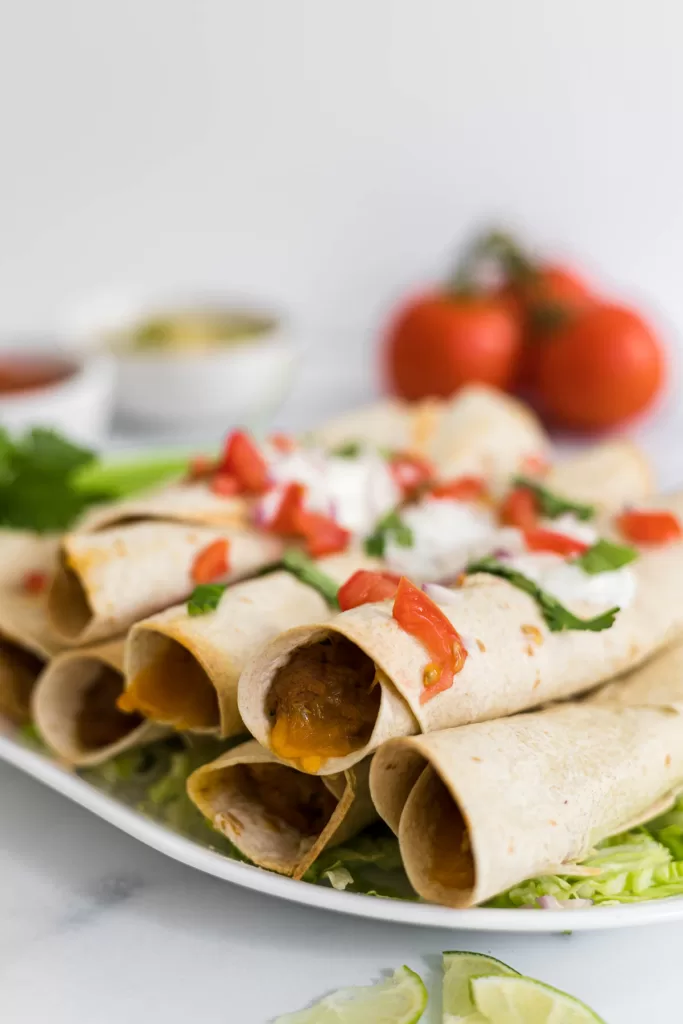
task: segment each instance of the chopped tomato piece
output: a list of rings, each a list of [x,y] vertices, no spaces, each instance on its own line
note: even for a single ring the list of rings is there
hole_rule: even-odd
[[[300,534],[305,540],[308,553],[315,558],[345,550],[350,542],[350,533],[341,527],[332,519],[320,513],[304,511],[299,514]]]
[[[270,435],[269,440],[270,444],[279,452],[285,454],[293,451],[296,447],[296,441],[289,435],[281,432],[277,432]]]
[[[454,677],[464,666],[467,656],[467,652],[463,640],[449,620],[441,610],[426,594],[403,576],[399,583],[393,609],[393,617],[402,629],[417,639],[425,648],[431,659],[424,671],[423,679],[425,688],[420,697],[420,704],[425,703],[453,685]]]
[[[37,571],[28,571],[24,576],[22,581],[23,589],[28,593],[36,595],[44,592],[48,584],[48,576],[45,572]]]
[[[227,539],[217,539],[199,552],[196,556],[192,566],[192,580],[198,584],[210,583],[226,575],[229,570],[229,543]]]
[[[546,475],[550,468],[550,464],[544,456],[537,454],[533,454],[525,457],[522,462],[521,470],[524,475],[533,476],[541,476]]]
[[[400,579],[397,575],[387,572],[363,570],[357,570],[340,588],[338,594],[338,602],[342,612],[364,604],[380,602],[395,596]]]
[[[218,472],[213,477],[210,484],[210,490],[217,495],[226,497],[237,495],[241,490],[240,485],[236,478],[230,474],[222,472]]]
[[[571,536],[543,528],[524,529],[524,538],[526,546],[530,551],[543,552],[551,552],[566,556],[582,554],[591,546]]]
[[[463,476],[431,486],[429,492],[430,496],[436,498],[451,499],[465,501],[477,501],[487,496],[487,487],[483,478],[475,476]]]
[[[301,529],[301,515],[303,511],[303,501],[305,494],[305,487],[297,483],[289,483],[285,489],[281,503],[273,519],[269,525],[269,529],[277,534],[297,536]]]
[[[235,430],[228,436],[219,470],[235,477],[244,492],[255,494],[265,493],[269,486],[267,463],[253,441],[245,431]]]
[[[215,468],[215,464],[207,455],[197,455],[191,459],[188,468],[187,479],[190,481],[196,481],[204,479],[211,475]]]
[[[662,544],[682,539],[683,531],[680,521],[677,516],[670,512],[654,510],[650,511],[631,510],[623,513],[617,517],[616,522],[619,529],[626,538],[636,544]]]
[[[499,515],[500,520],[503,525],[517,527],[524,530],[528,530],[534,528],[538,519],[538,504],[534,493],[527,487],[519,486],[510,491],[501,504]]]
[[[389,464],[394,481],[401,491],[404,497],[408,497],[421,487],[433,479],[435,475],[435,468],[429,460],[417,455],[398,452],[391,457]]]

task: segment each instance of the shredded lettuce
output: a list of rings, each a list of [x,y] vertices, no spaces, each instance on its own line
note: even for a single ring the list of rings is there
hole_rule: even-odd
[[[176,832],[234,859],[246,860],[227,838],[216,832],[192,803],[186,793],[187,778],[198,767],[217,757],[234,743],[221,742],[209,737],[177,736],[147,746],[126,751],[104,764],[81,771],[80,775],[92,784]]]
[[[535,878],[516,886],[492,900],[488,906],[501,907],[539,907],[541,897],[552,896],[570,906],[573,900],[589,900],[596,905],[631,903],[683,895],[683,859],[678,859],[683,849],[683,805],[676,810],[644,826],[600,842],[592,853],[581,861],[581,866],[595,869],[597,873],[589,876],[554,875]]]
[[[329,884],[338,889],[398,899],[413,900],[417,898],[404,872],[397,839],[386,826],[380,823],[372,826],[346,844],[325,850],[304,876],[304,880],[312,883]]]

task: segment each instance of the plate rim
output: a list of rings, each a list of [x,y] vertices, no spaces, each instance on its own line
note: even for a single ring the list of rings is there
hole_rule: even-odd
[[[379,898],[363,894],[343,892],[299,881],[231,859],[175,832],[100,790],[65,766],[6,734],[0,734],[0,761],[7,763],[156,851],[201,872],[250,890],[313,908],[386,922],[441,929],[506,933],[560,933],[570,931],[596,931],[639,926],[683,919],[683,897],[655,900],[639,904],[580,909],[571,912],[547,910],[524,914],[520,909],[490,908],[453,909],[430,904]]]

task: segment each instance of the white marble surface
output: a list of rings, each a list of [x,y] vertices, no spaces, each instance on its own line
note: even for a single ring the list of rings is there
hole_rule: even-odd
[[[308,910],[242,890],[169,861],[9,767],[0,764],[0,1021],[10,1024],[147,1024],[158,1021],[168,1024],[263,1024],[279,1013],[298,1008],[332,988],[369,982],[403,962],[423,973],[434,994],[426,1022],[440,1020],[436,981],[440,952],[451,947],[487,951],[530,974],[582,997],[611,1024],[642,1024],[643,1019],[670,1019],[679,997],[679,942],[683,942],[683,924],[609,933],[562,936],[488,936],[387,925]],[[672,406],[642,433],[664,483],[671,487],[683,481],[682,415]],[[286,426],[299,427],[301,412],[295,397],[280,419]]]

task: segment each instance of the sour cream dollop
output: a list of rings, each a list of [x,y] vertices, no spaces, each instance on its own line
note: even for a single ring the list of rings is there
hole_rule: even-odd
[[[584,602],[602,610],[617,606],[621,608],[627,607],[633,600],[636,590],[636,577],[630,568],[626,566],[616,570],[593,574],[586,573],[581,567],[552,554],[539,553],[516,555],[504,563],[535,582],[538,586],[568,606]]]
[[[328,455],[316,449],[298,449],[272,459],[269,464],[269,476],[274,485],[260,503],[259,514],[266,522],[273,518],[281,502],[288,484],[299,483],[305,488],[304,506],[309,510],[319,512],[333,519],[342,527],[357,535],[369,535],[378,520],[395,507],[401,499],[400,491],[395,483],[387,463],[377,454],[369,452],[350,458]]]
[[[447,499],[426,499],[415,505],[406,507],[401,513],[401,521],[412,530],[413,542],[410,547],[400,546],[391,534],[387,538],[385,556],[390,570],[407,576],[416,581],[435,581],[453,576],[463,569],[470,559],[486,553],[494,546],[497,533],[494,517],[488,508],[460,501]]]

